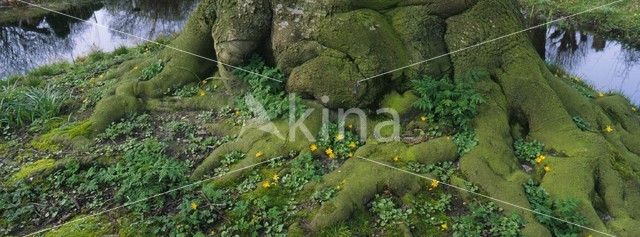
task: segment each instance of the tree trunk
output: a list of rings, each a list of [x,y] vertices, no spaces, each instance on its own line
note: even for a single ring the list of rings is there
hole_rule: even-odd
[[[543,142],[554,155],[548,158],[552,170],[538,178],[553,199],[574,198],[580,202],[581,213],[588,217],[589,227],[623,236],[640,233],[640,192],[637,173],[640,168],[640,118],[631,109],[631,105],[620,96],[606,95],[592,99],[582,96],[566,82],[551,73],[535,50],[526,33],[518,34],[415,66],[374,77],[400,67],[461,49],[524,29],[517,4],[510,0],[420,0],[364,1],[204,0],[193,14],[183,33],[171,43],[172,47],[219,60],[220,64],[168,49],[155,58],[139,63],[145,65],[163,59],[166,69],[149,81],[138,81],[140,70],[132,70],[123,74],[120,86],[98,104],[92,117],[94,129],[99,132],[112,122],[127,114],[143,111],[151,100],[161,97],[169,89],[209,77],[215,72],[225,80],[230,95],[235,81],[231,68],[222,64],[237,66],[246,62],[252,54],[259,53],[287,74],[286,89],[315,101],[326,95],[330,101],[322,105],[331,109],[357,106],[375,108],[381,106],[381,98],[396,92],[403,93],[409,89],[408,81],[418,75],[455,76],[476,69],[489,70],[489,75],[477,82],[476,88],[486,99],[473,123],[479,142],[478,146],[461,157],[455,156],[455,145],[447,139],[434,139],[413,146],[397,142],[381,144],[368,143],[357,151],[357,155],[384,162],[397,153],[424,163],[458,160],[465,178],[480,186],[488,195],[524,207],[531,208],[521,186],[532,176],[521,169],[513,153],[513,140],[518,137],[529,137]],[[350,159],[337,170],[325,177],[323,182],[310,185],[307,189],[318,189],[348,180],[341,191],[310,217],[308,222],[294,224],[290,230],[318,231],[347,218],[355,210],[363,205],[385,186],[391,187],[399,193],[415,192],[419,179],[358,159]],[[289,152],[287,148],[303,150],[309,143],[282,141],[255,129],[214,151],[194,174],[194,178],[200,178],[215,168],[220,156],[231,150]],[[547,236],[551,233],[537,222],[532,213],[504,205],[505,209],[520,213],[527,223],[523,233],[528,236]],[[571,119],[578,115],[595,127],[596,131],[580,131]],[[245,159],[238,167],[258,162],[258,159]],[[317,132],[319,119],[308,123]],[[220,182],[238,177],[239,173],[224,177]],[[212,107],[222,107],[224,102],[212,101]],[[373,77],[357,86],[358,79]],[[612,216],[606,223],[599,215]],[[600,131],[610,125],[614,132]]]

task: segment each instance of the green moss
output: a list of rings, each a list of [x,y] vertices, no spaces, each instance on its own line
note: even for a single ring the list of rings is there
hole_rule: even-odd
[[[344,220],[358,210],[366,209],[364,204],[371,200],[375,194],[387,189],[400,196],[409,193],[415,192],[428,181],[421,178],[357,158],[353,158],[348,160],[337,170],[323,177],[323,182],[314,187],[316,191],[328,187],[340,187],[335,197],[323,203],[319,210],[315,212],[309,227],[315,231],[337,224],[340,220]],[[445,137],[410,147],[400,142],[393,142],[381,144],[371,140],[356,152],[355,157],[362,157],[384,163],[394,162],[399,165],[406,161],[419,161],[427,164],[442,161],[454,161],[457,157],[455,145]],[[399,157],[399,161],[394,161],[394,157]]]
[[[446,29],[444,21],[441,18],[427,14],[433,9],[432,6],[414,6],[398,7],[386,13],[394,29],[406,48],[407,56],[411,58],[410,62],[417,62],[427,60],[430,62],[417,65],[407,68],[404,72],[407,78],[417,78],[426,74],[435,78],[439,78],[452,71],[452,67],[448,57],[439,57],[447,53],[448,49],[444,39]],[[439,58],[431,59],[438,56]],[[449,0],[446,4],[450,4]]]
[[[51,170],[56,167],[56,160],[52,159],[42,159],[32,163],[22,166],[19,171],[18,171],[11,176],[8,181],[12,183],[34,176],[41,172]]]
[[[308,61],[299,67],[293,70],[288,82],[288,90],[295,92],[312,95],[318,100],[323,96],[328,96],[330,100],[328,106],[333,108],[371,105],[381,93],[388,91],[390,83],[399,83],[402,77],[402,71],[395,72],[364,83],[357,88],[356,81],[385,72],[408,64],[409,58],[402,42],[384,16],[372,10],[358,10],[345,13],[336,14],[324,20],[320,25],[318,42],[331,49],[322,52],[321,56]]]
[[[102,131],[108,127],[111,123],[116,121],[128,115],[136,114],[142,110],[141,102],[137,98],[130,96],[121,95],[119,96],[111,96],[101,100],[96,106],[91,118],[92,126],[93,133],[98,133]]]
[[[270,27],[272,14],[268,1],[262,0],[243,3],[233,0],[222,0],[215,1],[216,11],[216,20],[213,26],[212,34],[215,45],[215,49],[217,60],[224,63],[232,65],[238,65],[242,64],[252,55],[259,45],[261,40],[268,35]]]
[[[86,146],[88,142],[86,136],[91,135],[91,128],[92,124],[91,121],[85,121],[72,124],[55,129],[45,134],[35,138],[30,143],[33,148],[43,151],[57,151],[61,149],[61,145],[65,145],[72,146],[76,148],[81,148]]]
[[[354,63],[348,61],[346,57],[338,57],[320,56],[309,61],[293,70],[287,84],[288,90],[295,93],[306,95],[312,95],[316,100],[320,101],[326,95],[329,99],[327,106],[334,108],[342,106],[347,107],[351,107],[359,105],[363,97],[367,96],[367,89],[358,91],[354,95],[355,84],[358,79],[362,77]],[[370,103],[373,98],[368,96],[368,100]],[[322,81],[322,83],[317,82]]]
[[[66,224],[57,229],[52,230],[46,233],[44,237],[95,237],[104,236],[110,233],[109,226],[110,226],[109,221],[102,218],[98,216],[77,216]]]
[[[389,94],[385,96],[381,103],[380,108],[390,108],[398,112],[398,114],[402,116],[408,113],[413,108],[413,104],[418,98],[413,92],[409,91],[405,92],[406,93],[400,94],[394,91]]]

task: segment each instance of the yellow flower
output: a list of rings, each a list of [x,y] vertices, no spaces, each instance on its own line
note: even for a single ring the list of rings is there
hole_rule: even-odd
[[[420,119],[421,121],[426,122],[427,121],[427,117],[425,116],[421,116]]]
[[[193,202],[192,201],[191,205],[190,205],[192,210],[196,210],[198,206],[197,203]]]
[[[448,231],[448,227],[447,223],[442,223],[440,226],[441,229],[446,231],[447,229]]]
[[[610,133],[614,131],[615,130],[611,127],[613,126],[607,125],[604,129],[605,132]]]
[[[353,127],[353,125],[352,124],[348,124],[347,128],[348,127],[350,129],[354,128]]]
[[[437,180],[431,180],[431,182],[429,190],[430,190],[434,189],[438,187],[440,182]]]
[[[547,165],[544,166],[544,171],[547,172],[549,172],[551,168]]]
[[[261,185],[263,188],[267,188],[271,187],[271,185],[270,181],[266,180],[264,181],[263,181]]]
[[[336,137],[335,137],[337,141],[340,141],[344,139],[344,135],[342,134],[337,134]]]
[[[328,155],[333,154],[333,150],[331,148],[327,148],[325,151],[325,154]]]
[[[262,151],[258,151],[255,155],[256,158],[262,157],[264,154]]]
[[[207,93],[203,90],[200,90],[198,94],[200,96],[205,96],[206,94]]]
[[[280,177],[276,174],[275,173],[272,177],[272,179],[274,182],[278,182]]]
[[[316,144],[314,142],[312,145],[311,143],[309,147],[310,151],[311,151],[313,152],[317,150],[318,148]]]
[[[348,146],[348,147],[353,149],[357,147],[357,144],[353,141],[349,143]]]
[[[391,159],[395,162],[397,162],[401,159],[400,158],[399,156],[395,156]]]
[[[605,96],[604,93],[600,92],[598,93],[598,97],[604,97]]]
[[[335,157],[335,155],[334,151],[330,148],[329,148],[325,150],[325,154],[327,155],[329,159],[334,159]]]
[[[136,66],[132,69],[137,70],[138,68],[138,66]]]
[[[543,161],[547,158],[543,155],[538,155],[535,160],[536,163],[539,164],[543,162],[541,161]]]

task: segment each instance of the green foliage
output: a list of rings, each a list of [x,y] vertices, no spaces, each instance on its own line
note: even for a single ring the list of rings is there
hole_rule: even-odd
[[[121,46],[117,48],[113,51],[113,55],[116,56],[118,56],[125,55],[129,53],[129,48],[128,48],[124,46]]]
[[[408,219],[408,216],[412,214],[412,209],[408,209],[404,210],[398,207],[390,197],[385,197],[377,194],[371,204],[371,210],[376,216],[376,223],[378,226],[385,227],[389,226],[393,224],[406,223]]]
[[[475,147],[478,143],[475,132],[472,130],[466,130],[458,132],[454,135],[453,140],[457,147],[457,151],[459,155],[462,155],[468,152]]]
[[[254,190],[257,186],[257,185],[262,179],[262,178],[258,172],[254,171],[250,174],[250,175],[239,184],[236,187],[236,191],[240,193],[245,193]]]
[[[11,185],[0,185],[0,212],[3,220],[0,224],[0,232],[5,235],[13,232],[52,223],[49,221],[60,219],[83,210],[96,211],[104,209],[116,204],[140,200],[176,187],[186,182],[186,168],[183,163],[163,155],[165,145],[153,139],[149,139],[132,145],[121,160],[112,166],[105,167],[95,162],[84,168],[77,160],[70,160],[64,167],[34,181],[19,181]],[[128,207],[135,213],[140,213],[163,207],[171,195],[154,198]]]
[[[216,168],[214,172],[216,175],[220,175],[225,173],[229,171],[229,167],[234,164],[243,159],[247,156],[243,153],[238,151],[233,151],[224,155],[220,161],[220,166]]]
[[[524,186],[525,193],[532,208],[536,212],[536,217],[539,222],[547,227],[551,231],[554,236],[578,236],[582,231],[582,229],[576,225],[567,223],[570,222],[580,225],[588,225],[587,220],[578,210],[578,203],[575,199],[558,200],[554,201],[550,199],[549,194],[533,180],[529,180]]]
[[[413,209],[415,210],[416,217],[413,222],[429,226],[433,226],[440,225],[447,222],[449,218],[445,213],[451,209],[451,202],[452,196],[445,193],[440,193],[437,198],[433,198],[428,195],[422,194],[416,197],[412,202]]]
[[[439,181],[444,182],[448,182],[452,175],[455,173],[456,167],[454,163],[449,161],[444,161],[446,162],[442,162],[435,164],[424,164],[416,162],[410,162],[407,168],[408,170],[419,174],[428,174],[432,175]]]
[[[352,157],[355,150],[363,144],[355,134],[348,130],[340,131],[339,127],[335,124],[332,123],[322,128],[317,144],[319,150],[330,159],[344,159]]]
[[[104,132],[98,135],[98,138],[104,140],[115,140],[121,138],[125,138],[133,136],[138,133],[143,134],[148,134],[151,127],[151,119],[150,115],[146,114],[141,114],[143,115],[133,116],[127,118],[120,122],[116,123],[115,122],[105,129]]]
[[[283,176],[281,180],[283,186],[294,192],[301,190],[305,184],[311,180],[318,179],[321,177],[318,169],[314,163],[313,156],[309,153],[302,154],[291,162],[291,167],[288,173]]]
[[[412,86],[419,98],[414,104],[416,108],[427,113],[429,119],[441,124],[450,130],[463,129],[469,127],[471,121],[476,114],[478,105],[484,102],[482,96],[473,88],[473,83],[481,78],[481,74],[475,72],[471,72],[463,77],[451,80],[446,76],[438,80],[426,76],[421,79],[412,80]]]
[[[63,62],[61,63],[56,63],[48,65],[45,65],[34,69],[28,73],[29,78],[30,77],[36,77],[53,76],[61,74],[68,70],[70,66],[69,63]]]
[[[583,131],[587,131],[590,130],[590,124],[581,117],[579,116],[575,116],[573,117],[572,118],[573,122],[575,123],[577,127]]]
[[[204,236],[203,232],[209,229],[218,221],[219,213],[221,212],[220,208],[225,206],[218,205],[220,203],[213,203],[207,199],[200,196],[195,196],[191,197],[183,197],[182,201],[178,208],[179,212],[172,218],[175,220],[175,228],[176,236],[194,236],[199,234]],[[155,233],[159,235],[163,233]],[[219,199],[214,201],[221,200]]]
[[[187,170],[185,164],[172,158],[165,156],[164,151],[166,145],[154,139],[145,139],[140,143],[135,145],[125,153],[123,160],[107,170],[106,182],[112,182],[117,181],[119,184],[114,196],[116,200],[130,202],[145,198],[168,190],[186,182],[188,178],[186,174]],[[163,206],[162,205],[166,197],[158,197],[151,200],[133,205],[128,208],[143,212],[151,210],[151,208]]]
[[[55,86],[35,87],[3,86],[0,90],[0,126],[7,126],[11,127],[27,125],[36,120],[47,120],[59,115],[64,105],[64,101],[69,97]]]
[[[329,200],[330,199],[339,191],[336,187],[326,187],[315,191],[312,195],[311,197],[313,201],[318,203],[322,203]]]
[[[537,156],[542,154],[544,148],[544,144],[536,140],[530,141],[529,142],[519,137],[514,143],[514,148],[515,156],[522,162],[526,162],[535,165],[535,159]]]
[[[235,70],[234,73],[239,78],[248,83],[249,87],[248,95],[251,95],[259,104],[263,106],[269,119],[280,118],[288,118],[289,114],[289,99],[285,91],[284,85],[286,84],[284,75],[279,69],[270,67],[258,56],[254,56],[250,60],[248,64],[242,68],[247,71],[239,70]],[[253,114],[243,97],[236,100],[236,105],[239,111],[245,116],[257,116]],[[301,115],[305,108],[304,104],[299,96],[295,96],[293,103],[295,104],[296,110],[296,116]],[[245,71],[257,73],[257,74],[250,73]]]
[[[141,81],[145,81],[149,80],[154,77],[161,72],[164,68],[164,62],[160,60],[158,61],[153,63],[148,66],[142,70],[142,72],[140,78]]]
[[[277,201],[272,197],[265,196],[249,201],[239,200],[230,211],[228,216],[233,221],[223,226],[220,236],[258,236],[262,235],[271,236],[280,236],[285,234],[286,228],[286,224],[291,220],[295,213],[296,204],[292,199],[283,204]]]
[[[198,95],[200,91],[200,89],[199,85],[195,84],[191,84],[182,87],[174,91],[173,94],[174,96],[183,97],[192,97]]]
[[[453,236],[459,237],[490,236],[521,236],[520,229],[525,225],[521,217],[514,213],[508,216],[503,215],[503,209],[491,202],[487,203],[473,202],[469,206],[469,214],[459,217],[453,225]]]

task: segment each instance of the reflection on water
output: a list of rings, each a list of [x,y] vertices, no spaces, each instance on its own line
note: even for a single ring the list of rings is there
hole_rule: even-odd
[[[554,27],[550,27],[546,29],[540,29],[532,33],[537,50],[548,61],[557,64],[573,74],[582,78],[598,90],[618,92],[627,96],[636,104],[640,104],[640,49],[629,47],[620,42],[600,37],[584,31]]]
[[[123,45],[130,46],[140,43],[142,40],[109,30],[99,26],[53,13],[37,19],[24,19],[9,25],[0,26],[0,78],[17,73],[23,73],[35,67],[63,59],[69,60],[96,50],[110,51]],[[64,13],[114,29],[145,38],[152,39],[177,32],[182,28],[191,11],[199,0],[133,0],[129,1],[117,0],[105,0],[100,3],[95,3],[69,10]]]

